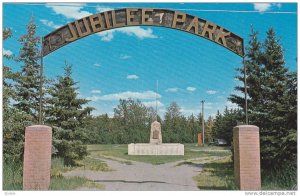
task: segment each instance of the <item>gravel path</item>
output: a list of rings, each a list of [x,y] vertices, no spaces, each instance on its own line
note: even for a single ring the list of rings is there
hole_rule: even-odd
[[[105,162],[115,171],[107,172],[100,172],[85,170],[86,171],[79,170],[75,170],[62,174],[65,176],[81,176],[100,183],[105,185],[105,190],[110,191],[195,191],[199,190],[196,185],[196,182],[191,178],[199,174],[202,170],[202,164],[195,164],[191,165],[183,164],[177,167],[176,165],[183,161],[169,163],[158,165],[154,165],[146,163],[130,161],[133,165],[128,165],[120,162],[104,158],[96,158]],[[82,188],[78,190],[90,190],[88,189]]]

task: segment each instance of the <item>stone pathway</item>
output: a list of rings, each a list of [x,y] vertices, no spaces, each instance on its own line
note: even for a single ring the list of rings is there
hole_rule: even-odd
[[[183,164],[176,166],[182,161],[169,163],[158,165],[154,165],[140,162],[130,161],[132,164],[130,165],[113,160],[105,158],[95,158],[106,162],[114,171],[108,172],[100,172],[85,170],[75,170],[62,174],[65,176],[78,176],[85,177],[96,182],[98,182],[105,185],[105,190],[110,191],[195,191],[199,190],[196,185],[196,182],[192,178],[197,175],[202,171],[202,164]],[[88,189],[82,188],[78,190],[90,190]]]

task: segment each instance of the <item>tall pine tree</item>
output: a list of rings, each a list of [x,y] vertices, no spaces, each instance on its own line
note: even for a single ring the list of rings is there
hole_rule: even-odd
[[[22,163],[24,149],[23,151],[24,129],[24,122],[30,120],[30,117],[23,112],[12,106],[12,100],[15,100],[15,92],[13,86],[16,75],[10,68],[4,64],[3,67],[3,106],[2,110],[3,118],[3,155],[4,161],[9,163],[13,168],[13,170],[18,169],[14,167]],[[4,41],[12,36],[12,31],[8,28],[3,30],[3,41]],[[8,54],[4,54],[2,59],[8,60],[6,61],[13,59],[13,55]],[[12,171],[13,174],[16,171]]]
[[[4,64],[3,65],[3,111],[4,113],[8,110],[10,101],[13,97],[15,93],[14,92],[12,85],[9,81],[9,80],[13,80],[15,78],[14,75],[15,75],[10,68]],[[7,28],[3,30],[3,41],[4,41],[12,36],[12,32],[11,29]],[[10,60],[14,57],[10,54],[4,54],[3,57],[3,59]]]
[[[263,123],[261,127],[261,146],[263,147],[261,152],[262,156],[262,162],[264,166],[269,167],[279,167],[281,164],[281,149],[282,139],[288,135],[288,131],[286,128],[287,123],[284,118],[286,112],[284,109],[286,103],[284,95],[287,93],[288,87],[288,71],[285,65],[283,50],[279,40],[276,36],[274,31],[271,27],[267,32],[267,37],[264,43],[264,52],[262,56],[262,60],[264,73],[263,90],[263,97],[264,103],[261,108],[262,108],[261,113],[264,114]]]
[[[296,123],[297,116],[296,112],[297,102],[297,82],[296,75],[288,72],[285,64],[282,45],[271,27],[267,32],[267,36],[263,44],[258,41],[257,32],[252,30],[249,45],[246,49],[246,58],[245,62],[247,67],[247,84],[249,101],[250,123],[259,126],[260,130],[260,135],[262,164],[263,168],[273,169],[281,167],[285,161],[295,160],[296,154]],[[244,108],[244,99],[236,95],[231,95],[229,99],[233,102]],[[242,67],[237,78],[241,81],[243,81]],[[236,90],[244,93],[244,88],[237,85]],[[289,151],[284,151],[281,149],[289,149]]]
[[[85,99],[78,98],[78,87],[76,87],[76,82],[72,78],[72,67],[66,64],[65,68],[65,72],[64,76],[60,76],[57,80],[49,90],[50,97],[46,111],[47,117],[47,122],[54,127],[54,146],[57,151],[56,153],[58,157],[63,157],[66,165],[72,165],[76,159],[81,159],[87,154],[86,147],[82,145],[81,138],[82,136],[80,132],[81,129],[84,125],[84,121],[90,114],[90,112],[94,109],[90,107],[84,107],[89,101]]]
[[[38,118],[39,104],[39,86],[40,78],[39,74],[40,66],[39,62],[40,56],[39,46],[40,42],[40,38],[36,34],[36,30],[37,26],[34,22],[34,18],[32,17],[29,22],[27,26],[27,34],[20,37],[18,41],[19,41],[21,45],[19,57],[16,60],[23,63],[21,71],[18,73],[18,77],[16,77],[16,91],[17,103],[15,104],[18,109],[32,116],[33,121],[37,122]]]

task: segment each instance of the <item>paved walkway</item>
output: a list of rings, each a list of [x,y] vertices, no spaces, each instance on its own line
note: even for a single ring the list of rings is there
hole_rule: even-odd
[[[80,170],[76,170],[65,173],[64,172],[64,176],[81,176],[100,183],[105,185],[105,190],[110,191],[195,191],[199,190],[196,185],[196,183],[191,177],[198,175],[202,170],[202,164],[194,164],[190,165],[184,164],[177,166],[176,165],[183,161],[169,163],[158,165],[154,165],[140,162],[130,161],[133,164],[129,165],[116,161],[104,158],[96,158],[105,162],[115,171],[107,172],[99,172],[86,170],[84,171]],[[82,188],[79,190],[87,190],[89,189]]]

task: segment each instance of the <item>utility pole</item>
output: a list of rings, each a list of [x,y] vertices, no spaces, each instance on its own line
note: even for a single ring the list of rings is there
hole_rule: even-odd
[[[204,104],[205,100],[203,100],[201,101],[202,105],[202,139],[203,141],[202,142],[204,147]]]
[[[243,57],[244,73],[244,88],[245,104],[245,122],[247,126],[248,124],[248,108],[247,93],[247,76],[246,72],[247,70],[246,68],[245,57]]]
[[[156,122],[158,120],[157,117],[158,101],[158,79],[156,82]]]

